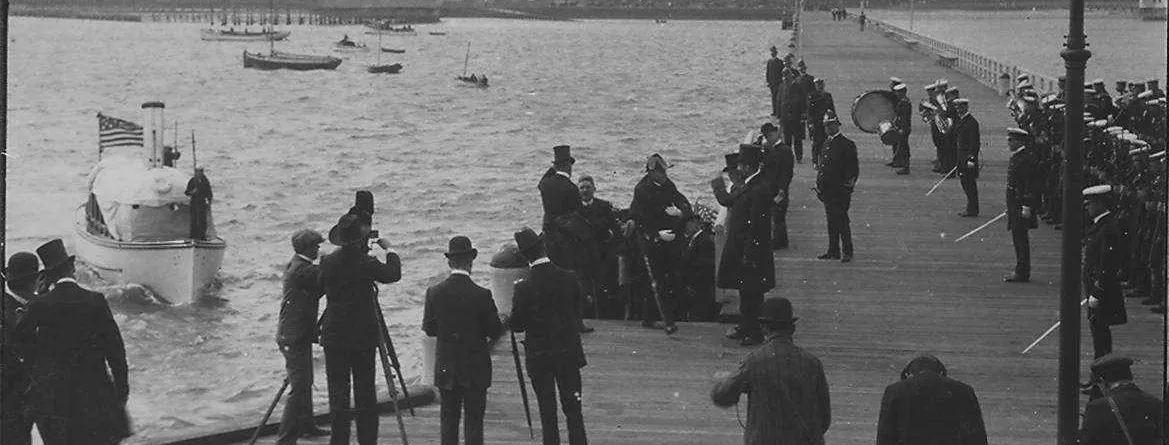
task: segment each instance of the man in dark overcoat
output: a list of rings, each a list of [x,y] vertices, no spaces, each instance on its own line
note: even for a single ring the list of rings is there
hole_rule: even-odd
[[[476,284],[471,278],[472,264],[478,253],[466,236],[456,236],[450,240],[445,254],[451,272],[447,279],[426,291],[422,330],[429,336],[437,338],[437,356],[434,381],[441,394],[441,445],[458,445],[460,410],[464,415],[465,445],[480,445],[484,443],[483,424],[486,406],[487,389],[492,383],[492,370],[490,352],[502,334],[503,329],[491,291]]]
[[[902,373],[900,381],[886,387],[882,398],[877,431],[876,445],[935,444],[986,445],[988,440],[979,403],[972,387],[964,383],[947,377],[945,366],[935,356],[923,355],[912,360]]]
[[[781,116],[780,117],[784,143],[792,147],[797,164],[803,162],[803,141],[806,137],[805,130],[808,91],[804,88],[804,84],[799,79],[799,75],[793,68],[786,71],[784,84],[786,89]]]
[[[1004,282],[1029,282],[1031,269],[1030,258],[1029,231],[1037,227],[1037,219],[1033,211],[1038,207],[1038,186],[1035,182],[1038,163],[1035,152],[1029,146],[1031,135],[1025,130],[1018,128],[1009,128],[1007,132],[1007,146],[1011,153],[1007,169],[1007,183],[1005,200],[1007,217],[1007,230],[1012,234],[1012,241],[1017,261],[1014,273],[1004,277]]]
[[[196,167],[194,176],[189,181],[184,194],[190,198],[190,205],[191,227],[190,234],[191,238],[198,240],[206,239],[208,227],[210,207],[213,196],[212,187],[206,175],[203,167]]]
[[[715,196],[720,204],[729,208],[727,240],[722,253],[718,275],[719,288],[739,289],[741,319],[738,328],[727,336],[733,339],[740,339],[743,347],[763,343],[763,334],[758,323],[759,312],[764,293],[775,287],[775,271],[770,239],[774,188],[766,179],[760,168],[762,160],[762,147],[751,144],[740,145],[739,170],[743,182],[736,182],[728,193],[721,175],[712,180],[711,185]]]
[[[898,137],[893,146],[893,154],[892,167],[896,169],[896,174],[901,175],[909,174],[910,155],[909,138],[912,126],[912,116],[913,106],[907,95],[907,86],[903,83],[898,83],[891,88],[897,96],[897,101],[894,107],[896,117],[894,124],[898,131]]]
[[[678,273],[682,256],[685,222],[693,212],[690,204],[665,173],[669,165],[660,154],[655,153],[646,160],[646,174],[635,186],[633,199],[630,205],[631,216],[637,229],[637,236],[643,255],[643,262],[647,262],[651,272],[652,297],[644,307],[643,327],[656,327],[657,316],[662,315],[666,334],[673,334],[677,329],[672,318],[679,293],[683,291],[683,282]],[[659,307],[658,298],[662,300]]]
[[[28,252],[17,252],[10,257],[4,272],[6,283],[0,332],[0,443],[19,445],[31,445],[32,420],[26,409],[26,393],[29,375],[15,341],[15,327],[26,311],[29,304],[36,296],[36,282],[39,275],[39,260],[35,254]]]
[[[822,363],[812,354],[795,345],[792,339],[798,317],[794,317],[791,302],[782,297],[767,299],[757,322],[762,323],[767,335],[767,343],[749,354],[734,373],[719,373],[715,375],[717,382],[712,391],[712,400],[716,406],[729,407],[737,404],[741,394],[748,394],[747,419],[744,431],[744,445],[798,444],[803,445],[825,445],[824,435],[831,424],[831,413],[829,389]]]
[[[530,264],[530,277],[516,282],[512,312],[508,320],[511,331],[525,333],[524,344],[527,368],[539,409],[544,445],[556,445],[560,443],[557,409],[557,393],[566,418],[570,445],[588,445],[582,412],[582,383],[580,369],[587,364],[577,327],[579,312],[573,309],[580,292],[572,272],[556,266],[546,256],[542,240],[534,231],[525,227],[514,235],[520,253]]]
[[[284,357],[289,385],[289,394],[284,409],[276,444],[283,445],[296,444],[299,437],[314,437],[328,435],[328,431],[318,428],[313,421],[312,387],[313,377],[312,344],[317,341],[317,321],[320,298],[325,294],[320,282],[320,270],[314,263],[319,255],[320,245],[325,240],[318,232],[308,229],[302,229],[293,234],[291,239],[294,254],[285,267],[283,278],[282,296],[276,341],[280,351]]]
[[[593,267],[589,262],[594,255],[590,228],[578,210],[583,206],[578,186],[571,181],[572,170],[575,160],[571,155],[570,145],[553,146],[554,154],[553,166],[546,171],[538,185],[543,207],[543,232],[546,242],[549,258],[560,267],[578,272]],[[591,332],[593,329],[584,325],[582,321],[578,327],[583,332]],[[577,276],[586,278],[591,277],[586,273]],[[582,300],[590,288],[581,293]],[[578,308],[583,305],[582,301],[577,303]],[[581,282],[582,287],[591,285]]]
[[[957,172],[961,185],[966,197],[966,209],[958,215],[965,217],[977,217],[979,213],[979,203],[977,183],[980,167],[979,159],[980,151],[980,134],[979,123],[969,112],[969,99],[959,98],[952,101],[956,115],[953,131],[956,145],[957,161],[958,168]]]
[[[784,61],[778,58],[778,49],[773,45],[770,49],[771,57],[767,62],[766,73],[766,81],[770,91],[770,101],[772,109],[771,116],[778,118],[781,112],[780,89],[782,87],[783,73],[785,66]]]
[[[373,241],[385,253],[385,263],[370,255],[370,215],[356,207],[341,218],[328,234],[328,241],[341,248],[321,258],[321,282],[326,298],[326,307],[321,324],[321,343],[325,354],[330,410],[332,415],[330,444],[349,444],[351,423],[356,415],[357,438],[360,445],[373,445],[377,443],[378,420],[375,380],[375,358],[381,331],[375,300],[378,295],[377,283],[394,283],[401,279],[401,263],[398,255],[389,250],[389,240],[382,238]],[[355,409],[350,409],[351,387]]]
[[[756,144],[762,146],[763,158],[761,165],[763,178],[773,187],[772,199],[774,203],[772,214],[771,246],[773,250],[786,249],[789,245],[789,241],[786,217],[790,201],[788,195],[791,181],[794,175],[794,156],[789,146],[783,143],[780,139],[779,129],[771,123],[764,123],[761,128],[761,137]]]
[[[622,230],[618,223],[615,210],[610,202],[595,196],[596,182],[592,176],[582,176],[578,185],[583,205],[578,211],[591,231],[591,247],[589,251],[592,255],[588,262],[589,267],[577,274],[587,273],[589,277],[582,277],[582,282],[588,286],[584,288],[587,298],[592,296],[592,312],[585,312],[583,316],[596,316],[601,319],[618,316],[618,304],[613,299],[616,293],[618,268],[616,250]]]
[[[1083,284],[1088,300],[1088,317],[1094,352],[1094,357],[1101,357],[1112,352],[1112,339],[1111,326],[1127,323],[1127,313],[1119,279],[1120,269],[1120,259],[1117,254],[1119,234],[1116,217],[1111,211],[1113,198],[1111,185],[1097,185],[1083,190],[1085,208],[1091,223],[1085,229],[1083,237],[1082,265]]]
[[[807,114],[811,129],[812,148],[811,152],[813,159],[813,166],[818,169],[820,164],[821,153],[827,136],[823,122],[824,117],[829,113],[836,114],[833,96],[825,90],[825,84],[823,79],[819,78],[814,80],[814,90],[809,94]]]
[[[1142,390],[1133,383],[1133,376],[1130,368],[1133,362],[1130,358],[1111,354],[1095,359],[1091,367],[1092,380],[1099,390],[1101,396],[1087,402],[1077,440],[1078,445],[1094,445],[1163,444],[1167,436],[1163,402],[1154,396]]]
[[[827,252],[817,259],[840,259],[843,263],[851,262],[854,253],[848,212],[850,207],[852,195],[859,173],[856,144],[840,133],[840,121],[833,113],[825,116],[824,122],[828,136],[826,148],[823,154],[821,168],[817,171],[816,186],[817,195],[825,207],[829,245]]]
[[[61,239],[54,239],[36,249],[44,268],[41,279],[49,285],[49,291],[32,300],[16,327],[16,341],[25,353],[25,362],[30,380],[27,396],[28,409],[46,445],[92,444],[96,445],[115,444],[132,435],[125,406],[129,396],[128,371],[124,342],[104,295],[81,288],[74,278],[74,256],[68,255]]]

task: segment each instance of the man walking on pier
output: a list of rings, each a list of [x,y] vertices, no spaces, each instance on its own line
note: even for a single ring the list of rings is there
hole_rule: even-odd
[[[848,213],[852,195],[859,173],[856,144],[840,133],[840,122],[834,114],[829,114],[824,119],[826,130],[829,135],[825,152],[823,154],[822,165],[817,173],[816,184],[817,197],[824,203],[828,228],[829,244],[828,251],[817,259],[840,259],[842,263],[850,262],[854,254]],[[843,256],[840,255],[843,246]]]
[[[558,445],[560,441],[557,410],[557,391],[567,422],[569,445],[587,445],[582,410],[582,383],[580,369],[587,364],[578,329],[579,313],[575,306],[580,296],[580,289],[572,272],[554,265],[546,256],[544,243],[534,231],[526,227],[513,235],[520,253],[530,264],[530,276],[515,283],[513,309],[507,323],[513,332],[525,332],[524,341],[527,367],[539,409],[544,445]]]
[[[286,266],[283,275],[283,288],[277,336],[277,343],[285,361],[290,390],[285,406],[277,441],[278,445],[295,445],[299,436],[312,437],[328,435],[328,431],[316,427],[313,420],[312,388],[313,376],[312,344],[318,341],[317,322],[320,298],[325,294],[320,284],[320,270],[314,263],[319,256],[320,244],[326,240],[316,231],[305,229],[297,232],[292,237],[292,244],[295,254]]]
[[[1014,273],[1003,278],[1004,282],[1029,282],[1031,268],[1030,259],[1029,231],[1037,227],[1037,220],[1034,213],[1038,201],[1037,194],[1038,188],[1035,183],[1037,172],[1037,161],[1035,152],[1029,145],[1032,136],[1027,131],[1017,128],[1008,128],[1008,149],[1011,153],[1007,169],[1006,206],[1008,232],[1010,231],[1017,261]]]
[[[979,207],[977,181],[979,173],[980,136],[979,123],[969,112],[969,99],[959,98],[952,101],[956,115],[953,131],[957,154],[956,159],[958,167],[957,173],[963,190],[966,196],[966,208],[958,215],[964,217],[977,217],[979,213]]]
[[[770,92],[770,101],[772,108],[771,116],[777,118],[780,116],[781,108],[779,94],[782,82],[782,74],[785,68],[784,63],[778,56],[778,51],[776,46],[770,47],[771,57],[768,61],[766,71],[766,79]]]

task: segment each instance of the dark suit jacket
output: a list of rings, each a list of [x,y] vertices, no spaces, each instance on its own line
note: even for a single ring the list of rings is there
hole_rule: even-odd
[[[790,146],[782,144],[776,144],[775,146],[765,147],[767,151],[764,157],[763,167],[764,169],[763,173],[773,189],[773,195],[777,194],[778,190],[789,191],[791,182],[794,175],[794,169],[795,161]]]
[[[24,392],[27,382],[28,373],[21,359],[21,355],[18,351],[15,334],[15,327],[26,309],[26,305],[15,298],[5,290],[2,319],[0,319],[0,357],[0,396],[7,400],[11,397],[19,395]]]
[[[492,377],[490,345],[502,335],[502,327],[491,291],[475,284],[469,276],[452,273],[446,280],[427,289],[423,317],[423,329],[428,336],[437,337],[437,359],[435,369],[435,385],[441,389],[451,390],[456,387],[485,388],[490,386]]]
[[[342,348],[357,349],[376,348],[381,334],[374,301],[378,293],[376,283],[394,283],[401,279],[401,266],[398,254],[391,252],[387,253],[385,264],[361,251],[343,248],[321,258],[321,284],[325,291],[327,304],[323,318],[321,337],[321,346],[328,348]]]
[[[907,134],[911,131],[912,123],[912,113],[913,109],[912,102],[907,98],[900,98],[894,107],[896,118],[894,125],[903,132]]]
[[[549,225],[556,224],[558,217],[575,213],[581,206],[581,200],[578,187],[568,178],[556,173],[554,169],[549,169],[541,179],[538,185],[543,205],[544,214],[543,221],[546,230]]]
[[[980,407],[973,388],[963,383],[930,371],[924,371],[912,377],[888,386],[882,399],[877,436],[877,445],[987,445],[987,437]]]
[[[515,285],[513,307],[509,323],[510,330],[517,332],[526,332],[524,343],[527,360],[545,360],[564,363],[573,363],[582,368],[587,364],[580,338],[579,327],[579,296],[580,290],[575,274],[550,263],[546,263],[531,267],[529,278],[518,281]]]
[[[815,125],[822,126],[822,120],[825,114],[829,111],[836,112],[832,95],[827,92],[818,92],[813,90],[809,93],[808,110],[809,120]]]
[[[782,104],[782,114],[781,119],[786,122],[797,121],[804,117],[804,114],[807,110],[807,104],[808,90],[805,89],[803,83],[796,79],[785,82],[786,93],[785,98]]]
[[[1127,314],[1119,277],[1121,259],[1118,253],[1119,231],[1116,220],[1116,213],[1111,213],[1101,218],[1099,222],[1093,223],[1085,228],[1083,239],[1083,284],[1086,294],[1091,295],[1101,301],[1097,308],[1089,308],[1089,315],[1100,318],[1105,322],[1111,325],[1123,324],[1127,322]]]
[[[684,231],[684,221],[692,211],[690,204],[686,198],[678,191],[674,183],[668,180],[662,184],[655,183],[647,174],[635,186],[633,199],[630,205],[630,214],[637,225],[647,236],[654,237],[659,230],[675,229],[675,233],[680,238]],[[668,216],[664,210],[672,204],[683,212],[679,217]]]
[[[959,172],[964,172],[968,174],[977,174],[977,167],[974,169],[968,169],[965,165],[966,162],[972,160],[975,164],[979,164],[980,144],[980,129],[978,121],[969,113],[965,116],[957,120],[953,131],[956,137],[957,157],[959,164]]]
[[[1129,383],[1120,385],[1109,392],[1117,405],[1135,444],[1163,444],[1167,435],[1164,423],[1164,408],[1161,400],[1139,389],[1136,385]],[[1086,406],[1078,441],[1079,445],[1128,445],[1127,440],[1106,398],[1101,397],[1090,401]]]
[[[1006,205],[1008,230],[1023,229],[1032,229],[1037,227],[1037,220],[1036,213],[1039,206],[1038,194],[1041,190],[1039,184],[1036,183],[1038,162],[1034,151],[1029,147],[1022,147],[1010,156],[1007,170]],[[1030,218],[1022,218],[1022,206],[1029,206],[1033,210]]]
[[[785,67],[784,63],[780,58],[773,57],[768,60],[766,74],[767,84],[772,88],[777,88],[782,81],[782,73]]]
[[[772,200],[774,189],[761,172],[743,184],[734,184],[728,194],[720,177],[712,182],[712,189],[719,204],[728,207],[727,238],[723,251],[718,272],[718,287],[726,289],[739,289],[745,291],[766,292],[775,286],[775,269],[771,246],[771,211],[774,205]]]
[[[816,186],[822,196],[826,198],[843,193],[851,193],[859,173],[856,144],[841,133],[827,141],[826,146],[822,154],[821,166],[817,173]]]
[[[550,258],[560,266],[575,270],[585,267],[594,255],[591,248],[591,230],[579,212],[582,205],[578,187],[569,179],[559,174],[553,169],[549,169],[542,178],[538,185],[544,209],[543,226],[545,242]]]
[[[28,397],[29,407],[34,415],[64,416],[70,420],[70,443],[98,443],[94,437],[126,437],[131,433],[123,405],[129,394],[127,361],[124,342],[104,295],[84,289],[72,282],[60,282],[51,291],[32,300],[16,328],[16,340],[24,345],[30,378]]]
[[[283,287],[277,334],[277,344],[284,346],[301,345],[311,343],[317,336],[317,321],[320,298],[325,294],[321,284],[319,267],[295,254],[286,266],[283,276]]]

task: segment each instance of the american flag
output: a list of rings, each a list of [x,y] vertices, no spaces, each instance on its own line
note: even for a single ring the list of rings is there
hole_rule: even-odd
[[[140,147],[144,146],[143,130],[142,126],[129,121],[117,118],[106,116],[98,113],[99,125],[99,146],[101,150],[113,147],[124,146],[135,146]]]

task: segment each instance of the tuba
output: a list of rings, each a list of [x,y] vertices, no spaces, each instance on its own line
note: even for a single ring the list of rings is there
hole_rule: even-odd
[[[873,90],[865,93],[857,97],[853,103],[851,113],[854,124],[864,132],[878,134],[882,143],[890,146],[900,138],[901,131],[894,123],[897,119],[895,108],[898,98],[892,91],[880,90]]]

